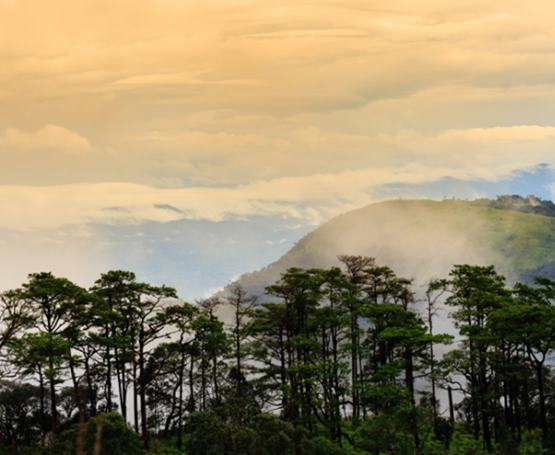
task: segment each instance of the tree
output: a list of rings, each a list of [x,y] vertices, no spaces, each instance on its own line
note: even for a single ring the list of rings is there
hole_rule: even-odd
[[[213,402],[216,405],[220,403],[219,382],[218,374],[219,370],[219,359],[228,352],[229,344],[229,340],[224,330],[223,323],[216,318],[210,311],[204,310],[196,317],[192,323],[192,327],[194,334],[194,342],[199,354],[199,363],[201,383],[200,386],[200,408],[204,413],[208,408],[208,396],[209,392],[208,377],[210,371]]]
[[[244,360],[245,354],[244,343],[250,334],[250,322],[253,307],[256,301],[256,298],[249,296],[247,292],[240,286],[234,286],[230,289],[227,303],[231,306],[233,313],[233,319],[231,331],[233,350],[232,354],[235,362],[235,371],[234,376],[236,380],[237,395],[242,393],[241,387],[245,380],[244,371]]]
[[[4,292],[0,294],[0,320],[3,324],[0,328],[0,353],[4,350],[15,337],[23,331],[30,328],[33,324],[35,320],[32,309],[24,304],[22,290],[13,290]]]
[[[71,357],[71,346],[66,336],[72,320],[72,316],[85,300],[85,291],[65,278],[59,278],[49,273],[38,273],[29,275],[29,279],[20,290],[14,291],[20,300],[22,305],[26,305],[33,312],[35,319],[33,324],[40,335],[36,337],[29,337],[28,342],[36,344],[33,350],[36,354],[44,356],[46,367],[43,373],[49,383],[52,424],[52,432],[56,433],[58,426],[58,420],[56,386],[61,377],[63,363]]]
[[[289,395],[290,397],[288,372],[289,366],[289,348],[287,338],[287,317],[286,308],[283,303],[265,303],[253,311],[253,318],[251,329],[253,340],[251,344],[251,351],[257,366],[255,371],[256,381],[259,385],[259,398],[263,405],[280,411],[284,415],[289,414]]]
[[[344,357],[344,345],[349,341],[349,334],[346,328],[351,321],[350,314],[342,302],[351,296],[351,287],[344,273],[337,267],[323,272],[322,296],[323,301],[320,307],[316,310],[315,317],[320,339],[320,349],[319,380],[322,390],[321,420],[328,429],[332,440],[338,442],[341,446],[343,433],[341,423],[342,418],[341,411],[341,406],[345,404],[348,387],[349,373],[348,363]]]
[[[162,317],[165,323],[170,324],[177,329],[177,333],[178,341],[174,344],[176,348],[174,352],[178,353],[179,357],[177,369],[177,388],[178,392],[176,409],[178,422],[177,427],[177,447],[180,451],[183,446],[183,441],[182,437],[183,429],[184,399],[184,386],[186,362],[186,358],[189,353],[190,371],[190,381],[191,391],[189,399],[193,401],[193,381],[192,374],[194,366],[193,353],[191,347],[193,342],[192,335],[194,319],[198,312],[195,307],[187,303],[183,303],[167,307]],[[173,417],[175,407],[175,399],[172,405],[172,411],[169,417]],[[165,427],[169,427],[168,423]]]
[[[323,279],[320,269],[304,270],[293,268],[283,274],[279,282],[267,288],[267,292],[282,300],[285,307],[285,346],[287,358],[287,367],[286,372],[288,380],[287,393],[287,408],[285,412],[286,418],[304,425],[310,432],[313,428],[315,391],[314,385],[316,369],[314,363],[318,357],[313,355],[319,346],[314,336],[316,327],[313,321],[313,315],[320,302]]]
[[[168,335],[164,333],[165,323],[164,317],[161,306],[163,302],[169,299],[177,297],[176,292],[173,288],[163,286],[159,287],[144,285],[140,288],[141,298],[135,302],[134,310],[137,332],[137,343],[134,349],[137,357],[139,378],[138,376],[141,419],[141,432],[145,450],[149,449],[149,438],[147,414],[146,391],[149,380],[145,370],[146,363],[148,359],[149,351],[155,342],[161,338]]]
[[[115,371],[117,381],[120,406],[124,419],[127,419],[127,392],[129,387],[128,376],[128,364],[132,363],[132,376],[134,411],[134,422],[136,431],[138,431],[138,409],[137,398],[138,394],[136,358],[134,354],[134,347],[136,343],[137,331],[135,318],[136,304],[140,299],[143,285],[137,282],[135,274],[129,271],[113,270],[102,274],[91,289],[95,297],[95,301],[90,313],[98,330],[93,336],[93,340],[103,349],[103,360],[105,364],[105,395],[107,411],[111,412],[113,408],[112,399],[112,379]]]
[[[34,445],[38,442],[42,431],[39,410],[40,393],[37,387],[30,384],[10,382],[2,382],[0,385],[0,439],[2,446],[10,448],[11,453],[18,453],[20,446],[30,446]]]
[[[551,302],[555,295],[555,282],[544,279],[536,282],[539,286],[534,288],[520,283],[516,285],[514,291],[515,299],[508,302],[493,313],[491,320],[491,327],[505,339],[524,347],[530,361],[534,366],[538,387],[540,425],[544,439],[547,435],[547,413],[545,391],[545,365],[549,352],[555,348],[555,308]]]
[[[459,349],[467,355],[467,367],[458,372],[466,375],[469,381],[472,419],[476,440],[482,434],[486,450],[491,451],[492,447],[491,418],[493,414],[492,386],[491,367],[489,358],[494,348],[496,338],[488,326],[489,319],[493,311],[501,307],[510,296],[505,286],[505,279],[496,272],[493,266],[456,265],[450,273],[450,278],[445,283],[450,294],[445,303],[456,308],[452,315],[461,335],[465,338],[462,345]]]
[[[445,280],[431,280],[428,284],[426,291],[426,313],[428,328],[428,332],[430,336],[429,349],[429,361],[430,371],[429,375],[431,384],[431,398],[432,414],[434,425],[434,430],[437,431],[437,418],[438,404],[436,386],[437,379],[436,368],[436,358],[434,348],[434,318],[437,314],[437,306],[439,302],[444,295],[447,284]]]
[[[347,287],[348,291],[344,304],[347,307],[350,318],[349,332],[350,336],[351,372],[351,383],[352,417],[355,425],[360,417],[359,379],[360,359],[359,360],[360,344],[359,340],[360,334],[359,322],[361,307],[361,298],[362,287],[367,277],[366,270],[375,266],[375,259],[370,257],[341,255],[338,258],[344,265],[348,279],[349,286]]]
[[[259,305],[240,288],[232,288],[227,300],[212,297],[193,305],[177,300],[175,290],[139,282],[131,272],[112,271],[102,275],[89,292],[49,273],[33,274],[21,288],[0,294],[0,348],[6,375],[31,382],[0,382],[0,450],[15,453],[40,444],[44,453],[140,453],[149,448],[155,451],[187,449],[192,453],[336,455],[356,452],[437,455],[499,451],[505,453],[551,453],[555,444],[548,431],[553,422],[555,379],[550,359],[555,349],[555,281],[540,278],[530,285],[516,284],[511,290],[492,266],[456,265],[446,279],[432,281],[426,290],[423,314],[419,313],[412,282],[367,257],[342,257],[343,268],[289,269],[267,291],[270,299]],[[434,332],[436,307],[443,298],[459,333],[456,347],[442,356],[435,352],[436,345],[451,342],[451,337]],[[456,404],[449,393],[450,421],[439,416],[437,389],[445,386],[458,392]],[[135,430],[127,426],[127,395],[132,386]],[[418,388],[419,381],[431,382],[431,394]],[[232,309],[227,320],[221,317],[223,302]],[[87,425],[87,401],[90,417]]]

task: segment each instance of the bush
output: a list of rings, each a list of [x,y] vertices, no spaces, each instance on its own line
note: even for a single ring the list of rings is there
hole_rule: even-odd
[[[445,444],[441,441],[439,441],[435,438],[433,433],[429,433],[423,442],[422,451],[422,455],[444,455],[448,452],[445,448]]]
[[[220,418],[212,412],[195,412],[190,415],[188,421],[186,428],[187,437],[186,442],[186,446],[187,450],[190,455],[219,455],[225,453],[225,449],[227,445],[227,433],[224,424]]]
[[[92,418],[87,421],[84,445],[86,455],[93,455],[96,441],[97,428],[102,420],[102,435],[100,441],[101,455],[140,455],[144,453],[142,449],[142,442],[138,435],[128,427],[122,416],[117,413],[110,413],[97,416]],[[71,455],[75,454],[76,448],[76,428],[72,427],[58,435],[49,445],[47,453],[54,455]]]
[[[370,418],[362,422],[355,432],[354,437],[354,447],[374,454],[385,454],[406,455],[413,454],[414,452],[412,435],[397,427],[395,416],[385,414],[381,414]]]
[[[231,437],[232,453],[237,455],[242,454],[250,454],[254,452],[254,448],[256,444],[256,432],[249,428],[239,427],[231,431]]]
[[[543,455],[548,453],[546,449],[543,446],[542,439],[543,439],[541,430],[530,430],[532,431],[527,431],[522,434],[522,439],[519,448],[519,455]]]
[[[256,436],[256,443],[253,452],[254,455],[291,455],[295,454],[295,443],[296,433],[294,428],[291,424],[280,419],[275,416],[268,414],[261,414],[256,417],[253,430],[254,429]]]
[[[47,448],[46,453],[50,455],[73,455],[75,452],[75,433],[73,428],[72,428],[61,433],[54,439],[49,443]]]
[[[86,453],[92,455],[94,451],[97,429],[102,421],[101,455],[111,455],[115,454],[122,455],[138,455],[143,453],[141,439],[134,431],[130,429],[120,414],[114,412],[97,416],[90,419],[87,424],[87,432],[85,442]]]
[[[473,435],[460,431],[455,431],[450,442],[448,454],[451,455],[481,455],[485,454],[482,441],[474,439]]]
[[[334,443],[330,440],[324,437],[317,437],[312,439],[304,441],[301,445],[302,449],[298,452],[302,455],[345,455],[346,451]]]

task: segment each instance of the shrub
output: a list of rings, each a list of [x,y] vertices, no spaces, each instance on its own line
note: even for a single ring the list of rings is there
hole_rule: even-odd
[[[398,428],[395,417],[391,415],[383,414],[369,418],[361,423],[355,432],[354,437],[354,447],[374,454],[382,454],[408,455],[414,453],[412,435]]]
[[[548,453],[546,449],[543,446],[542,439],[543,439],[541,430],[531,430],[523,433],[521,442],[519,448],[519,455],[543,455]]]
[[[290,455],[295,454],[295,429],[291,424],[280,419],[275,416],[268,414],[261,414],[255,419],[254,428],[256,435],[256,443],[253,452],[254,455]]]
[[[477,440],[470,434],[460,431],[455,431],[450,442],[448,454],[451,455],[481,455],[485,454],[483,448],[483,444],[481,440]]]
[[[102,429],[102,435],[100,441],[102,455],[111,455],[115,454],[122,455],[138,455],[143,453],[142,446],[142,442],[139,436],[129,427],[120,414],[114,412],[93,417],[88,421],[87,425],[85,443],[85,448],[87,455],[93,455],[95,443],[97,436],[97,432],[101,421]]]
[[[219,455],[225,453],[225,449],[227,445],[227,433],[224,424],[220,418],[212,412],[195,412],[190,415],[188,421],[186,429],[187,434],[186,445],[187,450],[190,455]]]

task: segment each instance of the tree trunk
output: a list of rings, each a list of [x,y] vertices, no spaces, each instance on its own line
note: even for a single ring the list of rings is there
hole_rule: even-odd
[[[203,355],[203,358],[201,358],[201,366],[200,364],[201,370],[201,410],[204,411],[206,410],[206,360]]]
[[[540,424],[542,431],[542,433],[545,440],[547,433],[546,410],[545,394],[544,389],[544,381],[543,362],[537,362],[536,365],[539,398],[540,410]]]
[[[486,363],[485,354],[482,348],[480,348],[479,357],[479,365],[480,369],[479,380],[480,407],[481,412],[482,428],[485,449],[490,453],[492,449],[492,443],[489,419],[488,387],[487,380]]]
[[[133,397],[134,419],[134,428],[136,433],[139,433],[139,417],[138,394],[138,388],[137,368],[137,364],[136,359],[134,351],[132,356],[133,386]]]
[[[282,408],[286,417],[288,412],[289,404],[289,395],[285,391],[287,384],[286,362],[285,349],[283,337],[283,332],[280,328],[279,333],[279,342],[280,364],[280,371],[281,387],[284,391],[282,394]]]
[[[340,446],[342,445],[341,436],[342,436],[341,425],[340,396],[339,376],[338,367],[338,352],[337,329],[334,327],[331,331],[332,351],[333,362],[332,366],[333,372],[332,384],[333,382],[332,405],[334,424],[334,431],[337,437],[337,440]]]
[[[217,366],[217,356],[214,354],[212,357],[212,379],[214,390],[214,395],[215,401],[216,403],[220,403],[220,399],[218,383]]]
[[[455,418],[454,411],[453,399],[452,394],[452,390],[450,386],[449,386],[447,390],[448,392],[449,412],[451,427],[454,427]]]
[[[414,444],[417,454],[420,448],[420,443],[419,432],[417,423],[416,412],[415,394],[414,387],[414,373],[413,356],[411,348],[405,348],[405,355],[406,369],[405,373],[406,377],[406,384],[409,394],[410,401],[411,405],[411,425],[413,432],[413,436]]]
[[[90,412],[92,416],[96,416],[96,406],[95,391],[93,385],[90,369],[89,360],[86,356],[84,366],[85,364],[85,376],[86,378],[89,397],[90,408]]]
[[[351,309],[351,325],[350,329],[351,333],[351,366],[352,408],[352,419],[355,426],[358,422],[359,417],[358,380],[358,325],[357,316],[353,302]]]
[[[51,413],[52,417],[52,430],[51,428],[52,433],[56,434],[58,427],[58,421],[56,401],[56,396],[55,379],[53,371],[54,371],[54,364],[52,356],[49,357],[50,381],[49,379],[50,387]]]
[[[42,369],[39,364],[38,370],[39,376],[40,398],[40,412],[41,434],[41,445],[44,449],[45,445],[45,431],[46,427],[45,416],[45,391],[44,378],[43,374]]]
[[[196,408],[196,405],[194,397],[194,358],[192,354],[191,356],[189,374],[189,389],[188,410],[190,413],[195,412]]]
[[[241,359],[241,333],[240,307],[240,303],[237,303],[236,312],[235,331],[236,357],[237,381],[237,393],[240,397],[242,390],[242,382]]]
[[[142,327],[141,332],[139,338],[139,379],[140,403],[141,425],[141,431],[143,442],[144,448],[147,452],[149,449],[149,445],[148,424],[147,419],[146,396],[146,381],[144,367],[144,335]]]
[[[433,424],[434,432],[437,432],[437,397],[436,392],[435,369],[435,361],[434,344],[432,340],[429,345],[430,365],[430,370],[431,390],[432,394],[431,398],[432,412]],[[428,320],[429,332],[430,336],[433,336],[433,311],[432,304],[431,300],[428,304]]]
[[[185,364],[185,353],[182,345],[181,347],[181,361],[179,373],[179,378],[178,407],[178,418],[177,441],[177,449],[181,452],[183,443],[182,444],[183,418],[183,387]]]
[[[107,367],[106,372],[106,388],[105,393],[107,404],[107,413],[111,412],[113,407],[112,402],[112,386],[111,381],[112,377],[111,364],[111,355],[109,346],[106,346],[106,363]],[[108,337],[109,332],[107,328],[106,333],[106,337]]]

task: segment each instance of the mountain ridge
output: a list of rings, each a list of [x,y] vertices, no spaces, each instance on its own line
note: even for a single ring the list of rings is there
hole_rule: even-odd
[[[379,202],[338,215],[303,237],[287,252],[276,261],[259,270],[244,274],[231,285],[240,285],[254,295],[263,295],[265,286],[276,281],[288,267],[326,267],[339,264],[336,257],[341,254],[355,254],[375,257],[378,263],[391,266],[401,275],[414,279],[417,285],[425,283],[429,279],[447,275],[455,263],[493,264],[511,281],[529,281],[536,275],[555,277],[555,203],[532,196],[503,195],[493,199],[479,199],[473,200],[447,199],[440,201],[425,199],[398,199]]]

